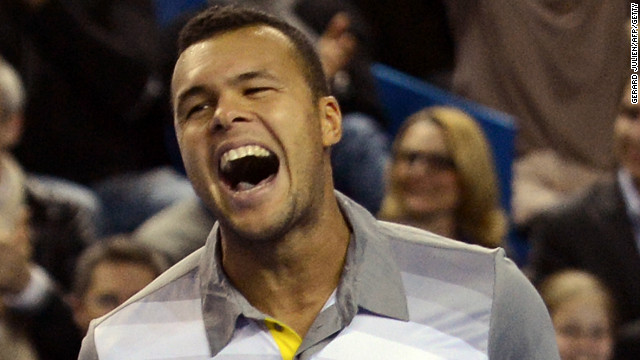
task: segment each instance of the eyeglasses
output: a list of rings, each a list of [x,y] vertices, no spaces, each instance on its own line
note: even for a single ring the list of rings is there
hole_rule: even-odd
[[[428,168],[439,171],[454,170],[456,166],[453,160],[450,156],[441,154],[413,151],[396,151],[394,154],[395,161],[412,166],[419,164]]]
[[[619,114],[622,116],[627,118],[631,120],[635,120],[640,119],[640,108],[637,106],[625,106],[623,105],[619,110]]]
[[[588,338],[592,340],[599,340],[612,335],[609,327],[603,324],[597,326],[584,328],[578,325],[572,324],[567,324],[565,325],[561,325],[556,328],[556,331],[558,334],[571,339]]]

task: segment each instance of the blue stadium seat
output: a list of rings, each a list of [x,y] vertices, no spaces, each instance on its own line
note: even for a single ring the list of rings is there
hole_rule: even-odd
[[[206,0],[155,0],[156,15],[159,26],[166,26],[176,17],[188,11],[197,9],[203,7],[207,4]]]

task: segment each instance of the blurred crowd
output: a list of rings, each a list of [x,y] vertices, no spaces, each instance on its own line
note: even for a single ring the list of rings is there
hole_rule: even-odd
[[[326,76],[343,112],[343,138],[331,152],[335,187],[382,220],[414,226],[453,239],[490,248],[505,247],[508,253],[515,235],[529,248],[521,268],[539,290],[553,320],[562,359],[640,359],[640,105],[632,104],[629,78],[630,4],[616,0],[588,0],[571,2],[487,0],[380,1],[348,0],[183,0],[183,9],[159,20],[161,0],[0,0],[0,359],[75,359],[90,320],[106,314],[205,242],[216,219],[194,193],[185,174],[175,140],[169,94],[179,30],[186,20],[205,5],[233,3],[252,6],[282,17],[304,31],[315,42]],[[494,158],[506,155],[495,153],[481,126],[468,112],[445,104],[426,107],[407,118],[393,134],[370,67],[378,61],[466,99],[513,116],[517,128],[510,209],[502,208]]]

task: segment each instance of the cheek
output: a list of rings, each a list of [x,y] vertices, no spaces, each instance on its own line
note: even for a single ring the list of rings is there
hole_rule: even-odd
[[[640,124],[630,123],[624,121],[620,121],[615,124],[614,130],[614,144],[617,149],[621,148],[625,148],[632,145],[637,147],[640,142]]]
[[[617,155],[620,156],[621,152],[625,145],[626,140],[627,141],[624,130],[624,126],[620,124],[616,124],[614,131],[613,138],[614,136],[614,149]]]
[[[182,159],[185,167],[190,175],[195,175],[204,170],[203,167],[207,167],[211,160],[210,151],[211,147],[207,142],[200,129],[194,127],[190,127],[178,134],[178,140]]]
[[[406,177],[407,172],[402,166],[395,164],[390,164],[388,169],[388,173],[389,181],[392,184],[396,184],[402,180]]]
[[[460,183],[459,178],[455,172],[449,171],[442,174],[440,174],[439,180],[442,185],[448,188],[457,192],[460,188]]]
[[[450,174],[443,174],[440,180],[442,196],[443,200],[448,208],[455,209],[459,206],[461,189],[459,180],[457,175],[452,173]]]
[[[596,350],[599,354],[604,355],[608,355],[612,353],[613,351],[613,338],[611,337],[605,337],[594,341],[597,350]]]
[[[176,129],[176,139],[177,137],[179,147],[182,153],[189,150],[195,146],[200,140],[198,139],[202,138],[203,133],[201,127],[191,124],[186,124],[181,127]]]
[[[440,193],[442,197],[450,199],[452,202],[457,203],[459,196],[461,187],[459,179],[457,175],[453,172],[445,172],[432,177],[430,180],[434,189],[436,189],[438,193]]]
[[[568,359],[570,355],[571,357],[572,351],[572,350],[575,346],[573,344],[571,339],[559,334],[557,336],[556,334],[556,339],[559,352],[562,359]]]
[[[312,115],[307,115],[307,118],[302,118],[299,123],[282,126],[274,127],[274,136],[281,142],[284,152],[285,162],[290,171],[294,169],[299,169],[300,173],[311,174],[324,162],[323,155],[325,151],[322,132],[320,124],[315,118],[311,118]]]
[[[630,171],[634,178],[640,178],[640,139],[635,139],[627,134],[616,135],[615,148],[615,153],[619,163]]]
[[[113,309],[113,306],[107,305],[105,304],[95,297],[93,297],[87,302],[86,311],[87,315],[89,319],[94,319],[103,315]]]

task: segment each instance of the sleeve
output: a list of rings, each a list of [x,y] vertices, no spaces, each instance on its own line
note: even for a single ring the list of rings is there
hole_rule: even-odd
[[[542,300],[533,286],[516,266],[516,265],[506,258],[498,256],[496,266],[494,296],[494,302],[491,314],[489,341],[489,358],[493,360],[505,359],[551,360],[560,359],[557,347],[554,330],[547,310]]]

